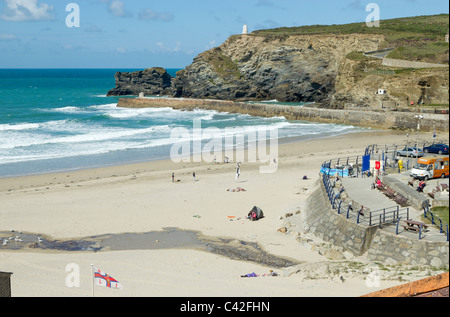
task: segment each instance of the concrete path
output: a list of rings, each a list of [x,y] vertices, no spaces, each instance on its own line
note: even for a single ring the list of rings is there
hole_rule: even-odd
[[[371,189],[371,185],[374,181],[374,178],[368,177],[364,178],[342,178],[343,185],[348,194],[351,199],[368,208],[372,211],[379,210],[385,208],[396,206],[396,203],[390,199],[381,192],[375,189]]]
[[[382,59],[383,59],[392,51],[396,48],[387,48],[389,49],[385,49],[369,52],[367,52],[362,55],[366,56],[371,57]]]
[[[364,178],[342,178],[342,183],[349,197],[356,202],[363,205],[373,211],[396,206],[396,202],[390,199],[377,189],[371,189],[371,185],[374,181],[374,178],[370,177],[366,177]],[[436,228],[429,227],[429,229],[422,233],[422,239],[430,241],[438,241],[442,242],[446,241],[446,235],[442,233]],[[411,206],[409,207],[410,213],[410,219],[422,221],[421,219],[422,211]],[[405,231],[401,226],[398,233],[411,238],[418,238],[418,233]],[[383,229],[396,234],[396,225],[387,225],[383,225]],[[398,175],[397,177],[402,177],[402,175]]]

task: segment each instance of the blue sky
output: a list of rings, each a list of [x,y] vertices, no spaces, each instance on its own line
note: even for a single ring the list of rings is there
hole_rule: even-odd
[[[145,68],[155,66],[170,68],[183,68],[190,64],[196,55],[223,42],[231,35],[241,33],[243,25],[247,24],[250,32],[258,29],[318,24],[341,24],[366,21],[366,4],[375,3],[380,7],[380,19],[444,13],[449,13],[448,1],[440,0],[307,0],[109,0],[0,0],[0,68]],[[66,12],[66,6],[71,3],[78,4],[80,27],[70,27],[66,26],[66,18],[72,11]]]

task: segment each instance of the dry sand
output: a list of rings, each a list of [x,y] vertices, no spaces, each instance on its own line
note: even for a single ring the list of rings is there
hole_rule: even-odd
[[[250,242],[258,242],[261,248],[273,255],[308,263],[325,263],[328,259],[300,245],[294,237],[276,231],[284,224],[282,218],[286,213],[298,211],[310,192],[316,186],[321,163],[330,158],[361,155],[368,144],[399,144],[405,141],[405,134],[387,131],[354,134],[324,139],[283,144],[279,145],[279,165],[276,173],[264,174],[259,173],[260,163],[242,163],[240,179],[235,181],[235,163],[177,163],[162,161],[53,174],[0,179],[0,232],[18,231],[44,235],[52,239],[73,239],[104,234],[137,233],[160,231],[168,227],[197,231],[208,237],[223,237]],[[247,261],[235,260],[208,252],[189,248],[87,252],[46,251],[39,249],[5,250],[0,244],[0,271],[12,272],[12,296],[24,297],[47,296],[92,296],[90,264],[95,265],[120,281],[125,287],[121,290],[112,290],[101,287],[95,287],[95,296],[130,296],[221,297],[234,296],[243,297],[358,296],[401,283],[393,281],[382,281],[380,287],[368,287],[361,275],[340,282],[326,276],[322,279],[310,280],[299,279],[298,274],[286,274],[284,270]],[[66,271],[66,266],[73,263],[80,268],[80,287],[68,287],[66,281],[72,271]],[[255,204],[264,211],[265,218],[255,222],[244,219]],[[261,276],[256,278],[242,278],[241,275],[254,272]],[[262,276],[271,269],[280,274],[275,277]],[[246,192],[231,192],[226,190],[239,187],[244,188]],[[172,171],[180,182],[171,183]],[[196,172],[196,183],[192,177],[192,172]],[[305,174],[310,180],[301,180]],[[164,241],[152,241],[156,245]]]

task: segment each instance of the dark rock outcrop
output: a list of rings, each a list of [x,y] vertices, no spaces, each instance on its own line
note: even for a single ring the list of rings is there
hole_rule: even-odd
[[[108,92],[108,96],[138,95],[142,92],[147,95],[172,95],[172,82],[173,78],[167,72],[164,68],[154,67],[142,71],[138,71],[130,73],[124,72],[117,72],[115,75],[116,87]]]

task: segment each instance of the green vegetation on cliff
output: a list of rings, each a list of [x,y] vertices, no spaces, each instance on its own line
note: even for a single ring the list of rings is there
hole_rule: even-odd
[[[211,64],[216,72],[224,79],[230,76],[234,77],[236,79],[240,79],[242,75],[241,74],[237,65],[231,58],[223,53],[220,47],[217,47],[203,53],[203,57]]]
[[[250,34],[254,35],[265,36],[271,39],[277,39],[282,40],[291,35],[309,35],[332,34],[377,34],[385,36],[385,42],[380,49],[387,48],[396,48],[388,55],[391,58],[403,59],[436,63],[448,63],[449,49],[449,43],[445,43],[445,36],[448,32],[449,28],[449,14],[441,14],[439,15],[410,17],[385,20],[380,20],[380,27],[367,27],[364,22],[339,25],[316,25],[296,27],[286,27],[271,29],[257,30]]]
[[[351,34],[355,33],[372,34],[398,35],[403,33],[418,34],[435,34],[433,35],[444,37],[448,31],[449,21],[449,14],[440,14],[442,15],[423,16],[400,18],[380,21],[380,27],[367,27],[364,22],[339,25],[317,25],[294,27],[286,27],[253,31],[252,34],[261,35],[280,35],[284,34],[289,35],[326,34]]]

